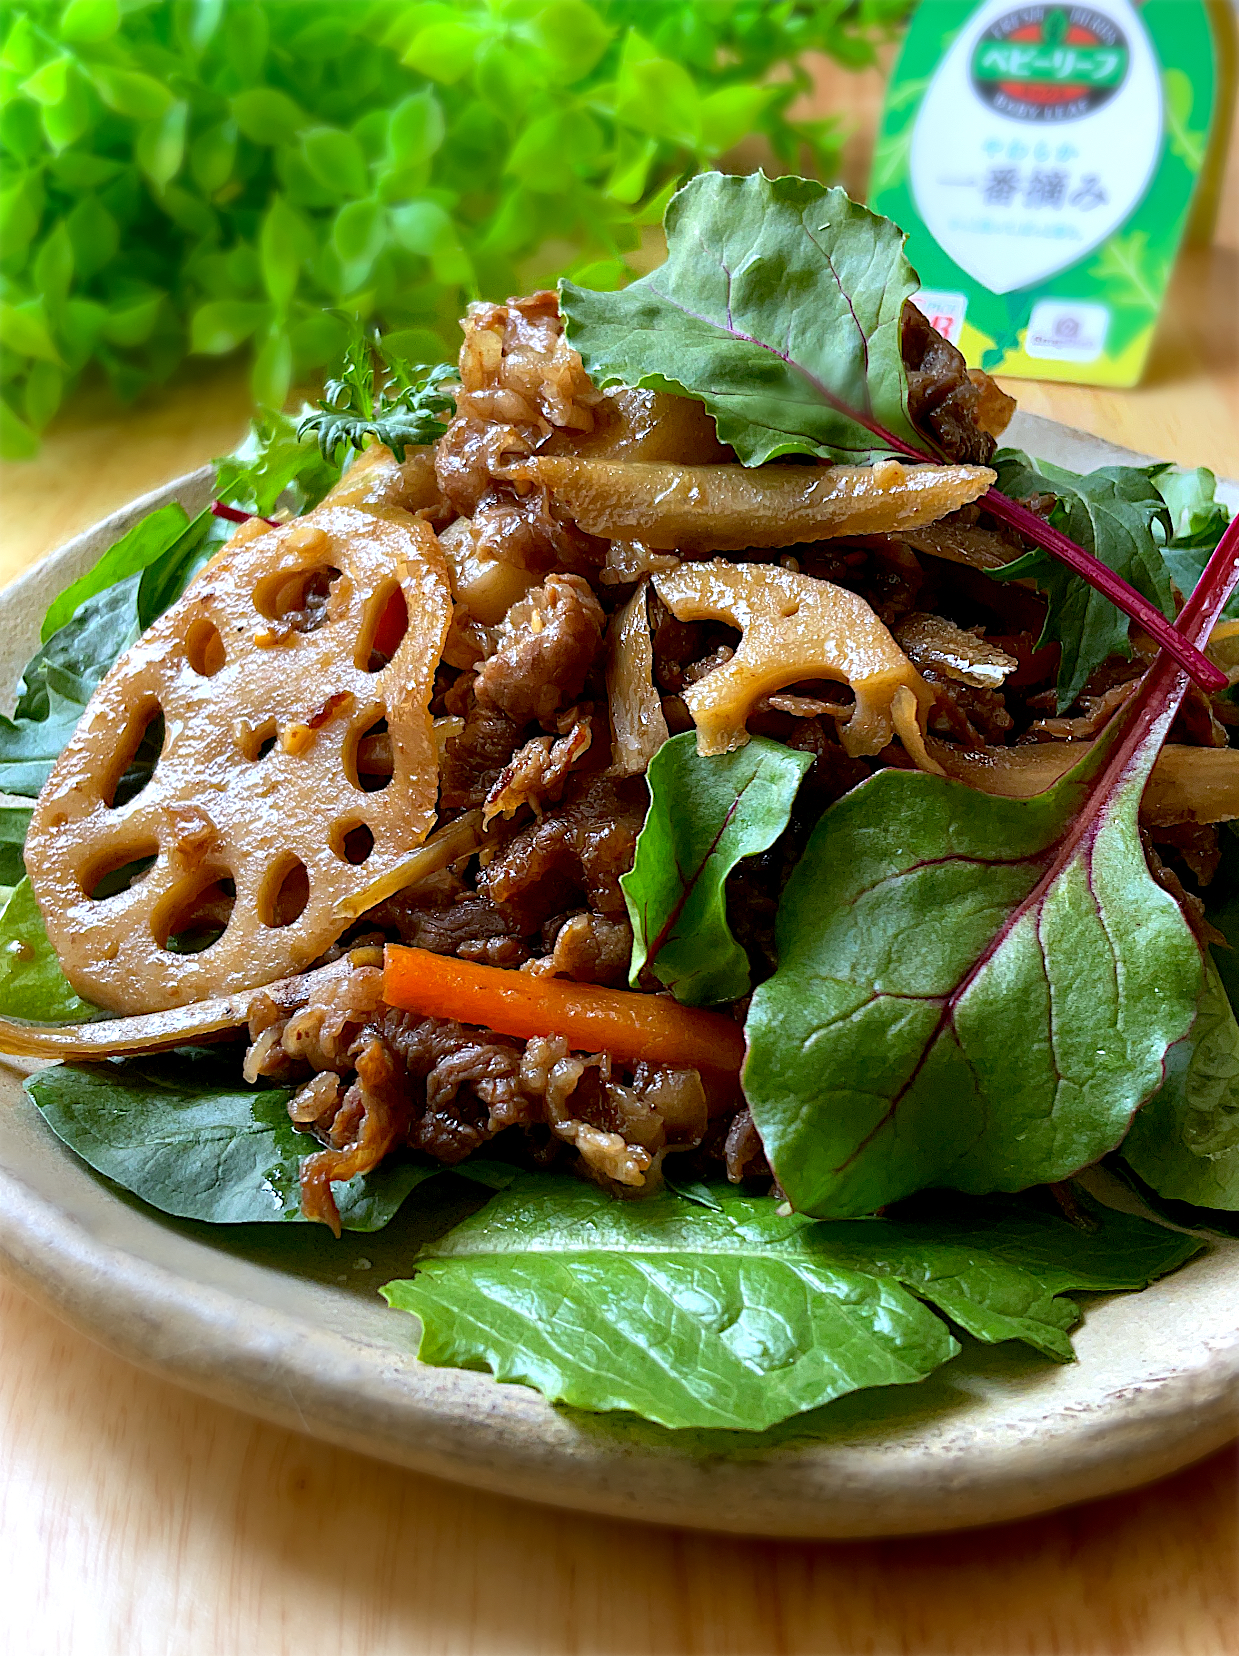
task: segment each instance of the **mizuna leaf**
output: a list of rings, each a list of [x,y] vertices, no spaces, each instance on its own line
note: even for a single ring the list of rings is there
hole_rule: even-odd
[[[650,762],[647,775],[652,801],[637,844],[633,870],[620,878],[634,935],[630,982],[635,986],[646,967],[685,1004],[704,1005],[737,1000],[749,991],[748,957],[732,935],[726,916],[725,880],[739,860],[770,848],[786,826],[796,792],[813,756],[758,737],[735,753],[701,758],[693,731],[667,740]]]
[[[1137,829],[1143,786],[1187,687],[1187,677],[1164,654],[1150,671],[1126,718],[1054,789],[1027,801],[999,801],[938,777],[887,770],[872,778],[825,812],[785,890],[777,923],[778,970],[752,997],[743,1085],[770,1163],[795,1208],[824,1216],[869,1212],[921,1188],[944,1185],[968,1191],[1008,1190],[1065,1178],[1119,1144],[1135,1111],[1160,1085],[1165,1050],[1188,1034],[1203,985],[1200,951],[1177,905],[1149,876]],[[1181,618],[1187,637],[1205,636],[1239,574],[1239,535],[1228,532]]]
[[[993,458],[1002,491],[1016,499],[1051,492],[1058,498],[1050,523],[1092,553],[1169,617],[1174,617],[1174,598],[1162,546],[1173,528],[1166,502],[1146,470],[1127,467],[1103,467],[1083,477],[1043,462],[1034,463],[1018,450],[1002,450]],[[1105,596],[1040,549],[1018,559],[994,574],[995,579],[1032,578],[1049,602],[1041,642],[1059,641],[1061,648],[1057,695],[1060,712],[1073,702],[1092,672],[1114,652],[1129,657],[1128,618]],[[1161,545],[1154,535],[1155,525],[1162,530]]]
[[[1191,1033],[1167,1052],[1165,1082],[1155,1097],[1139,1111],[1123,1144],[1122,1155],[1139,1177],[1161,1196],[1211,1209],[1239,1210],[1239,1023],[1213,962],[1207,965],[1206,986]]]
[[[392,1306],[415,1313],[424,1324],[419,1359],[441,1366],[488,1367],[498,1378],[532,1385],[549,1398],[589,1410],[630,1410],[669,1427],[757,1431],[858,1388],[915,1382],[960,1350],[947,1328],[921,1301],[928,1300],[983,1341],[1019,1338],[1055,1358],[1072,1355],[1065,1333],[1080,1314],[1063,1290],[1137,1288],[1198,1252],[1200,1242],[1126,1216],[1089,1209],[1097,1230],[1088,1234],[1023,1202],[952,1202],[950,1216],[821,1224],[782,1214],[774,1198],[742,1196],[726,1184],[706,1187],[690,1201],[669,1193],[625,1204],[568,1177],[528,1175],[418,1255],[413,1280],[392,1282],[382,1290]]]
[[[304,1221],[300,1206],[299,1163],[318,1146],[313,1138],[295,1130],[287,1114],[289,1088],[245,1086],[236,1061],[205,1050],[183,1051],[166,1057],[97,1064],[51,1066],[28,1079],[26,1089],[55,1133],[89,1165],[166,1214],[218,1223]],[[369,1232],[385,1226],[414,1187],[443,1170],[441,1164],[391,1159],[374,1172],[332,1184],[343,1228]],[[486,1162],[483,1183],[493,1184],[511,1175],[504,1163]]]
[[[561,281],[560,302],[568,335],[595,384],[644,386],[696,397],[714,414],[721,440],[732,445],[746,466],[794,452],[854,463],[889,455],[891,446],[847,413],[844,403],[911,444],[925,444],[907,417],[907,380],[900,348],[900,313],[919,283],[902,250],[904,238],[897,226],[852,202],[842,188],[829,189],[806,179],[704,173],[674,195],[666,213],[667,262],[619,292],[600,293]]]

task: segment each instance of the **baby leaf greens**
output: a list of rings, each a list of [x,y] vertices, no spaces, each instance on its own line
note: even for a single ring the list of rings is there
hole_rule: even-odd
[[[1018,1188],[1064,1178],[1117,1145],[1137,1108],[1160,1084],[1165,1050],[1188,1033],[1202,989],[1200,951],[1176,903],[1152,881],[1138,837],[1138,812],[1143,786],[1186,689],[1186,677],[1163,655],[1147,676],[1127,718],[1051,791],[1022,802],[980,797],[943,778],[885,770],[864,783],[823,815],[785,891],[778,918],[778,970],[752,997],[744,1087],[771,1165],[795,1207],[825,1216],[869,1212],[916,1190],[940,1184],[971,1191]],[[1230,530],[1181,617],[1188,636],[1205,637],[1239,576],[1239,535]]]
[[[300,1160],[316,1147],[313,1140],[295,1130],[287,1114],[288,1088],[253,1089],[243,1083],[235,1060],[207,1051],[182,1051],[169,1057],[48,1068],[29,1078],[25,1087],[56,1134],[91,1166],[167,1214],[218,1223],[302,1221],[298,1176]],[[413,1188],[443,1170],[439,1163],[392,1161],[372,1173],[332,1185],[343,1228],[369,1232],[384,1227]]]
[[[685,1004],[702,1005],[737,1000],[749,991],[748,957],[730,932],[726,917],[725,881],[740,859],[768,849],[786,827],[796,791],[813,757],[759,737],[735,753],[703,758],[698,753],[695,733],[689,731],[666,742],[650,762],[647,774],[652,803],[637,844],[634,868],[621,879],[634,936],[630,981],[635,985],[646,967]]]
[[[1166,1057],[1166,1081],[1155,1097],[1138,1113],[1123,1146],[1123,1156],[1140,1178],[1161,1196],[1208,1208],[1239,1210],[1239,1023],[1213,962],[1207,966],[1206,987],[1191,1034],[1171,1048]]]
[[[0,1015],[38,1021],[79,1020],[90,1017],[96,1009],[75,994],[62,972],[25,873],[22,850],[31,815],[29,807],[0,807],[0,962]]]
[[[533,1385],[550,1399],[592,1410],[628,1409],[670,1427],[758,1431],[860,1387],[914,1382],[957,1354],[959,1345],[925,1300],[984,1342],[1020,1338],[1045,1354],[1068,1360],[1072,1352],[1065,1333],[1080,1315],[1065,1290],[1139,1288],[1199,1251],[1199,1242],[1122,1214],[1090,1212],[1098,1229],[1084,1232],[1023,1202],[952,1202],[951,1217],[820,1223],[781,1213],[770,1199],[746,1197],[727,1185],[709,1187],[706,1204],[669,1194],[624,1204],[569,1178],[527,1176],[418,1255],[416,1276],[383,1289],[390,1303],[423,1320],[420,1360],[443,1366],[488,1367],[498,1378]]]
[[[42,1022],[82,1021],[93,1016],[98,1009],[77,995],[65,977],[47,932],[29,880],[23,876],[13,889],[0,913],[0,1015]]]
[[[851,201],[845,191],[796,177],[732,176],[711,172],[694,178],[671,200],[666,218],[667,263],[617,293],[597,293],[564,281],[559,292],[568,336],[597,385],[628,384],[699,397],[716,419],[719,435],[750,466],[792,452],[857,463],[890,454],[890,445],[848,412],[858,410],[910,444],[923,443],[907,415],[907,379],[899,344],[902,306],[920,284],[902,251],[904,235],[895,225]]]
[[[595,292],[561,281],[559,298],[568,336],[596,384],[644,386],[699,399],[714,417],[721,437],[748,466],[793,452],[853,463],[895,454],[914,461],[934,458],[932,441],[910,423],[900,324],[904,304],[919,286],[896,225],[852,203],[845,192],[798,178],[733,177],[711,172],[694,178],[670,200],[665,220],[669,254],[665,264],[620,292]],[[983,504],[1145,629],[1208,690],[1224,688],[1225,676],[1169,624],[1161,609],[1106,562],[1003,492],[990,488]]]
[[[1160,528],[1162,546],[1174,530],[1166,502],[1147,470],[1126,467],[1103,467],[1083,477],[1045,462],[1033,462],[1018,450],[1000,450],[994,461],[1002,490],[1017,499],[1051,492],[1058,498],[1050,523],[1087,549],[1155,604],[1170,619],[1175,615],[1171,576],[1153,529]],[[1107,598],[1041,549],[1027,554],[994,573],[997,579],[1032,578],[1049,602],[1041,643],[1056,641],[1062,646],[1057,690],[1060,710],[1072,704],[1090,675],[1111,653],[1130,655],[1127,618]]]
[[[105,554],[98,563],[54,602],[43,625],[41,647],[25,669],[13,718],[0,718],[0,792],[36,797],[101,679],[157,615],[176,599],[227,531],[205,510],[191,522],[182,507],[173,503],[142,520]]]

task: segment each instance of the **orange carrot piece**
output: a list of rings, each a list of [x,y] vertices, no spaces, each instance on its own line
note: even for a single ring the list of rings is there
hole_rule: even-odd
[[[385,949],[384,998],[392,1007],[484,1027],[519,1038],[564,1036],[573,1050],[608,1053],[619,1059],[738,1075],[745,1054],[742,1027],[719,1013],[684,1006],[665,996],[618,990],[483,965],[391,943]]]

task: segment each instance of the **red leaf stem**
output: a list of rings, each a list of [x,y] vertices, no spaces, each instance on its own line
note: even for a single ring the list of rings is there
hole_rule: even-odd
[[[1212,693],[1227,687],[1227,677],[1155,606],[1101,560],[1071,540],[1028,509],[991,486],[981,500],[986,510],[1080,575],[1130,619],[1138,622],[1204,691]],[[923,462],[938,463],[933,455],[909,445],[873,420],[826,392],[829,402],[904,457]]]
[[[227,504],[221,500],[216,499],[211,504],[210,509],[213,515],[226,521],[239,524],[247,521],[256,514],[246,512]],[[261,520],[275,527],[277,520],[264,516]]]

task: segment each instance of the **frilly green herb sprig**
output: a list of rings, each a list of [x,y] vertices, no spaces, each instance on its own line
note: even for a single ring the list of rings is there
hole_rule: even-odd
[[[315,411],[305,416],[298,427],[298,440],[314,434],[325,460],[339,463],[341,448],[363,449],[371,440],[387,446],[401,463],[408,448],[432,444],[447,431],[446,423],[438,416],[452,412],[455,400],[442,387],[456,380],[458,370],[451,364],[413,365],[386,348],[379,333],[368,335],[357,325],[345,356],[341,376],[326,380],[323,397]]]

